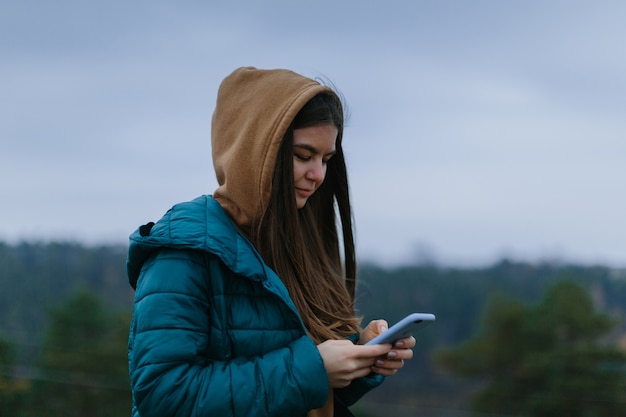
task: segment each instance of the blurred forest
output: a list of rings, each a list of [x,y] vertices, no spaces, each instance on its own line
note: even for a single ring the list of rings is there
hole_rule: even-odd
[[[383,268],[370,264],[360,265],[357,307],[365,321],[383,317],[391,324],[410,312],[433,312],[438,321],[418,331],[414,359],[407,362],[404,369],[368,395],[352,410],[358,417],[393,416],[593,416],[626,415],[626,402],[622,398],[626,388],[626,271],[599,266],[521,263],[506,259],[484,268],[458,268],[424,265]],[[89,247],[74,243],[22,243],[14,245],[0,243],[0,416],[24,417],[45,416],[117,416],[130,414],[130,394],[127,370],[126,347],[133,295],[125,274],[126,246]]]

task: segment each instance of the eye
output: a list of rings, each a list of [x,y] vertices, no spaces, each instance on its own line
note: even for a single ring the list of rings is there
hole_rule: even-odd
[[[298,153],[294,152],[294,157],[301,161],[306,162],[310,161],[311,160],[311,156]]]
[[[332,155],[328,157],[327,157],[323,159],[322,158],[322,163],[324,164],[328,164],[328,162],[332,159]]]

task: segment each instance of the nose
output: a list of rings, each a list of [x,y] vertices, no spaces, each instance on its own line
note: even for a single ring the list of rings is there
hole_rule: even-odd
[[[324,181],[326,170],[326,165],[321,161],[312,163],[310,168],[307,172],[307,179],[312,180],[318,183],[320,183]]]

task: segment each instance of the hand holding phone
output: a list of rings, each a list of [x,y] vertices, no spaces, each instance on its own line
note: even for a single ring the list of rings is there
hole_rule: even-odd
[[[410,336],[420,327],[431,323],[435,321],[435,316],[430,313],[412,313],[407,316],[392,326],[386,331],[380,334],[365,344],[366,345],[391,343],[392,344],[396,341]]]

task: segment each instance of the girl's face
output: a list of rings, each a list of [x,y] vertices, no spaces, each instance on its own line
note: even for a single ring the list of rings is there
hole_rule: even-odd
[[[327,124],[294,129],[293,133],[293,154],[294,160],[293,164],[296,205],[298,209],[303,208],[308,199],[319,187],[323,182],[325,178],[328,160],[336,153],[335,145],[338,132],[337,127],[331,124]]]

